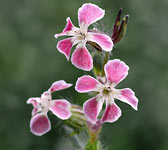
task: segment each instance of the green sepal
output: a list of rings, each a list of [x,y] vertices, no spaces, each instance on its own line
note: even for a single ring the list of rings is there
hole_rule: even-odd
[[[64,123],[68,126],[72,128],[76,131],[84,129],[86,129],[87,125],[87,120],[85,116],[81,107],[77,105],[72,105],[71,108],[71,112],[72,116],[67,120],[64,120]]]
[[[96,54],[93,58],[93,71],[96,77],[97,76],[102,76],[103,72],[103,66],[102,61],[103,63],[104,53],[102,52],[96,52]]]
[[[102,148],[101,142],[99,140],[95,141],[94,145],[93,143],[92,145],[90,142],[86,145],[85,150],[101,150]]]

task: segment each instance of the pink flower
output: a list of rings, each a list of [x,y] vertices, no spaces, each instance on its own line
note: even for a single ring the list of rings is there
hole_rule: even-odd
[[[65,81],[61,80],[53,83],[51,87],[41,95],[41,97],[30,98],[27,100],[27,104],[32,104],[34,108],[32,112],[32,117],[30,123],[30,128],[32,133],[36,135],[40,136],[46,133],[51,129],[51,125],[49,120],[47,114],[49,110],[55,115],[59,118],[63,120],[70,118],[71,114],[70,110],[71,106],[71,104],[66,100],[64,99],[54,100],[53,101],[51,96],[52,92],[58,91],[67,88],[68,88],[73,85],[71,84],[67,84]]]
[[[138,100],[132,90],[128,88],[122,89],[116,89],[115,86],[120,82],[127,76],[129,68],[125,63],[117,59],[113,60],[108,61],[104,68],[105,72],[105,76],[104,81],[102,79],[100,82],[92,77],[88,75],[85,75],[81,77],[77,80],[75,88],[78,92],[82,93],[94,91],[98,93],[96,96],[88,100],[84,103],[83,108],[85,115],[88,119],[90,121],[95,124],[97,120],[97,118],[102,108],[104,101],[106,101],[106,108],[102,117],[101,120],[102,123],[107,122],[113,122],[117,120],[118,120],[121,115],[121,111],[120,109],[115,103],[114,99],[117,99],[130,105],[136,110],[138,105]]]
[[[56,34],[55,37],[57,38],[60,36],[70,36],[70,38],[65,39],[58,42],[57,47],[58,50],[66,56],[67,60],[69,60],[70,55],[72,47],[77,44],[77,46],[71,57],[72,64],[78,68],[86,71],[90,71],[93,67],[93,61],[91,56],[86,47],[86,45],[87,41],[91,41],[97,43],[103,50],[108,52],[112,50],[113,46],[113,44],[112,39],[108,36],[104,34],[96,32],[88,31],[88,27],[95,22],[99,20],[104,17],[105,11],[100,8],[96,5],[88,3],[85,4],[84,3],[80,9],[79,7],[78,14],[79,28],[74,26],[71,21],[69,17],[66,19],[67,23],[62,33]]]

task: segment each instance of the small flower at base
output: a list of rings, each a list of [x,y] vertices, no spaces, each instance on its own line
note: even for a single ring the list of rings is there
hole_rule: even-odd
[[[69,87],[73,85],[71,84],[67,84],[65,81],[61,80],[53,83],[50,88],[41,95],[41,97],[30,98],[27,100],[27,104],[32,104],[34,108],[32,112],[32,117],[30,123],[30,128],[32,133],[38,136],[40,136],[46,133],[51,130],[51,125],[49,120],[47,114],[49,110],[53,112],[54,116],[55,115],[62,120],[69,119],[71,115],[70,108],[71,110],[71,105],[68,101],[63,99],[59,100],[52,100],[51,93],[52,95],[52,92],[58,91]]]

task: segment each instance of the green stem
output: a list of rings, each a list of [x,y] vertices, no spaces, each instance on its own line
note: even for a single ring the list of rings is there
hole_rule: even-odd
[[[101,142],[98,140],[96,140],[93,144],[89,143],[86,145],[85,150],[101,150],[102,149]]]
[[[92,123],[88,122],[88,131],[89,139],[87,145],[85,146],[85,150],[101,150],[101,146],[102,148],[101,143],[99,140],[99,135],[101,131],[102,127],[102,126],[99,122],[95,124],[90,124]]]
[[[102,78],[105,74],[104,69],[105,64],[108,62],[110,56],[108,52],[106,52],[104,58],[102,69]]]

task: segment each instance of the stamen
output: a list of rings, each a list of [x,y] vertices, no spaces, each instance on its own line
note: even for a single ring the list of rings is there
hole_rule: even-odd
[[[107,96],[108,94],[109,96],[111,92],[112,94],[112,90],[110,86],[107,86],[106,88],[105,86],[102,92],[102,94]]]

